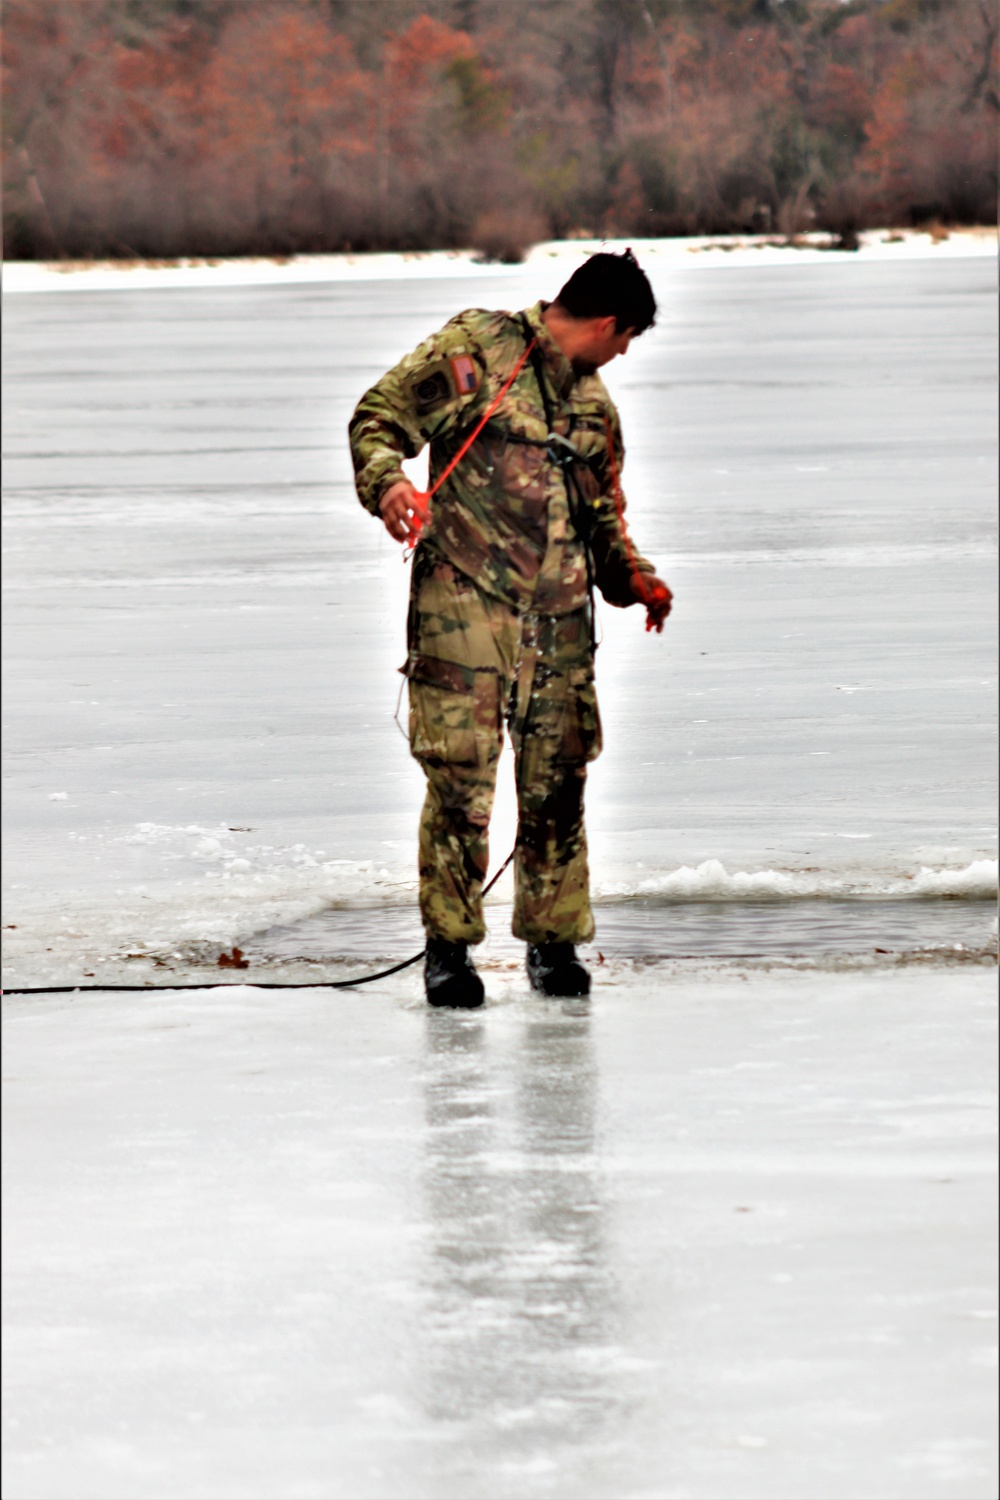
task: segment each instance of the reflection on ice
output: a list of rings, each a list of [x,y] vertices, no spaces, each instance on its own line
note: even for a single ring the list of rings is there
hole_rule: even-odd
[[[995,1393],[983,1374],[994,1338],[992,1077],[993,975],[939,968],[870,973],[617,971],[587,1006],[546,1003],[494,972],[495,1002],[480,1017],[427,1013],[402,976],[362,993],[225,991],[20,999],[6,1007],[5,1243],[7,1396],[4,1493],[26,1500],[234,1500],[296,1496],[340,1500],[581,1500],[895,1496],[897,1500],[981,1500],[994,1496]]]
[[[601,1427],[621,1420],[621,1384],[612,1377],[616,1290],[607,1245],[606,1208],[597,1151],[597,1080],[587,1003],[571,1002],[525,1021],[519,1047],[496,1055],[484,1020],[433,1012],[427,1015],[425,1078],[427,1125],[423,1179],[430,1240],[425,1328],[428,1415],[436,1421],[458,1421],[472,1429],[478,1457],[513,1465],[541,1456],[554,1461],[560,1446],[584,1437],[598,1442]]]

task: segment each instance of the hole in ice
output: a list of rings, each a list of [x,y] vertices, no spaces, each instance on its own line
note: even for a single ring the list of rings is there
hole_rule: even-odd
[[[597,902],[594,909],[599,946],[584,948],[583,957],[593,965],[620,958],[719,957],[816,957],[875,953],[889,955],[929,949],[954,951],[958,943],[977,953],[989,944],[996,904],[981,900],[799,899],[792,901],[666,901],[641,898],[623,902]],[[377,907],[327,909],[297,923],[273,927],[244,942],[245,951],[255,959],[400,959],[423,947],[424,935],[416,906],[386,909]],[[488,940],[476,950],[477,961],[523,963],[524,945],[511,936],[511,905],[487,902]]]

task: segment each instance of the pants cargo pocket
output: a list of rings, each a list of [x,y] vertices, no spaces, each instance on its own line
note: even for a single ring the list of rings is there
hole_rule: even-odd
[[[594,679],[587,668],[570,669],[567,678],[567,688],[559,747],[556,757],[557,762],[579,764],[597,759],[602,749],[602,732]]]
[[[433,766],[444,765],[482,767],[492,764],[499,756],[501,744],[500,702],[499,680],[495,672],[479,671],[434,657],[414,653],[402,669],[409,682],[409,729],[411,753],[418,760]]]

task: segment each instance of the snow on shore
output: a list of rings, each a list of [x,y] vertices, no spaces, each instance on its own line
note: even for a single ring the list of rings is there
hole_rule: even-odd
[[[650,267],[669,269],[739,266],[787,266],[854,262],[873,263],[931,257],[939,260],[997,255],[997,233],[989,228],[953,230],[943,236],[920,231],[876,230],[861,233],[857,252],[836,252],[829,234],[808,234],[791,246],[764,235],[648,239],[551,241],[531,247],[523,266],[504,266],[484,261],[475,251],[428,251],[230,258],[184,258],[173,261],[100,262],[8,262],[3,268],[3,290],[7,293],[55,291],[254,286],[397,279],[518,277],[526,266],[537,270],[554,262],[569,265],[599,250],[621,251],[629,244]]]

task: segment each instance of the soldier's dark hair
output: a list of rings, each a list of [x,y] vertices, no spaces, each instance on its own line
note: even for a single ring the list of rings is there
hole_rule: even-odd
[[[576,270],[557,295],[556,305],[575,319],[615,316],[617,333],[632,328],[637,336],[654,324],[657,304],[649,281],[629,248],[621,255],[604,252],[593,255]]]

